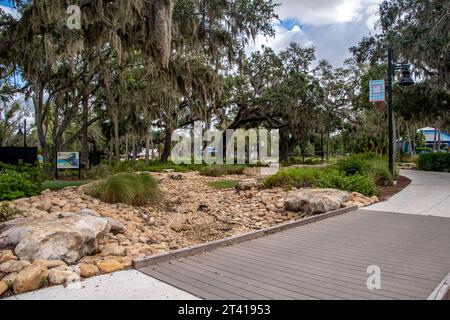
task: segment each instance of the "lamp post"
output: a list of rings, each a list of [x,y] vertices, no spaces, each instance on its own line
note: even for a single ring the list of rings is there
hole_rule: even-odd
[[[401,86],[411,86],[415,84],[415,83],[411,76],[410,68],[410,64],[398,64],[394,63],[393,58],[393,52],[392,48],[388,48],[388,102],[389,124],[389,170],[392,176],[394,176],[394,152],[395,154],[394,145],[394,125],[393,102],[393,80],[395,71],[402,71],[402,77],[398,83]]]
[[[24,147],[27,147],[27,121],[25,118],[23,126],[24,130],[22,133],[22,129],[20,126],[19,129],[18,136],[23,135],[24,143]]]

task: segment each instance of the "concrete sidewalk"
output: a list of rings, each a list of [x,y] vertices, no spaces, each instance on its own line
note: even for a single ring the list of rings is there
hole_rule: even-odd
[[[81,282],[79,288],[65,288],[61,286],[52,287],[33,292],[11,297],[4,300],[198,300],[198,298],[192,295],[153,278],[149,277],[138,271],[134,270],[124,271],[92,278]]]
[[[389,212],[444,217],[450,217],[450,173],[442,173],[415,171],[401,171],[400,174],[412,180],[411,185],[387,201],[379,203],[369,207],[364,210]]]

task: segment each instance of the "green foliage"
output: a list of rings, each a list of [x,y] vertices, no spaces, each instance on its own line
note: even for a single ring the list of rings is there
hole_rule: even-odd
[[[206,176],[215,177],[219,177],[227,175],[242,175],[247,167],[248,166],[242,165],[210,165],[208,166],[202,166],[198,168],[198,170],[202,175]]]
[[[176,165],[171,163],[164,163],[156,161],[150,162],[149,166],[146,166],[144,161],[124,161],[112,166],[106,165],[102,165],[94,168],[88,172],[87,176],[91,179],[98,179],[105,178],[112,175],[120,173],[150,172],[161,172],[167,169],[172,169],[176,172],[182,173],[192,171],[195,166],[180,165]]]
[[[111,203],[123,203],[131,205],[142,205],[149,202],[153,202],[159,199],[160,195],[157,181],[148,174],[144,173],[137,175],[126,173],[119,173],[93,185],[88,191],[88,193],[104,202]]]
[[[353,155],[345,159],[338,161],[337,166],[338,170],[342,172],[348,176],[359,175],[368,177],[374,182],[378,185],[382,185],[386,183],[391,183],[393,179],[389,171],[389,165],[387,159],[384,158],[374,153],[365,153],[363,154]]]
[[[0,223],[1,223],[14,219],[20,212],[16,210],[11,208],[9,204],[7,202],[4,202],[0,203]]]
[[[63,189],[67,187],[77,187],[88,184],[90,182],[88,181],[44,181],[42,184],[42,190],[48,190],[46,189],[55,190],[59,190]]]
[[[450,172],[450,153],[444,153],[435,153],[421,154],[418,160],[418,165],[419,169],[427,171],[446,172]]]
[[[233,180],[217,180],[219,181],[210,182],[209,185],[215,189],[219,190],[230,189],[234,189],[236,186],[238,182],[239,181]]]
[[[289,189],[293,187],[302,188],[333,188],[351,192],[358,192],[370,197],[377,193],[377,188],[374,182],[369,177],[360,175],[348,176],[341,172],[335,169],[298,168],[293,168],[281,171],[277,174],[266,179],[264,184],[265,188],[280,187]]]
[[[0,201],[7,200],[12,200],[20,198],[34,196],[40,194],[42,174],[39,168],[28,165],[24,165],[14,166],[0,163]]]

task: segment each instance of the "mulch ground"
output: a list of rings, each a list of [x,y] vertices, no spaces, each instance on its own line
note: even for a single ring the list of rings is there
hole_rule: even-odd
[[[396,194],[400,192],[408,186],[410,185],[411,181],[411,180],[403,176],[398,176],[397,186],[391,186],[379,187],[379,192],[378,196],[380,200],[381,201],[385,201],[387,200]]]

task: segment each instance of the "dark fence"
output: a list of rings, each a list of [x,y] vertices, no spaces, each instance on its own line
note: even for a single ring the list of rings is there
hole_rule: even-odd
[[[34,147],[0,147],[0,162],[12,165],[17,165],[20,163],[35,165],[38,159],[38,148]]]

